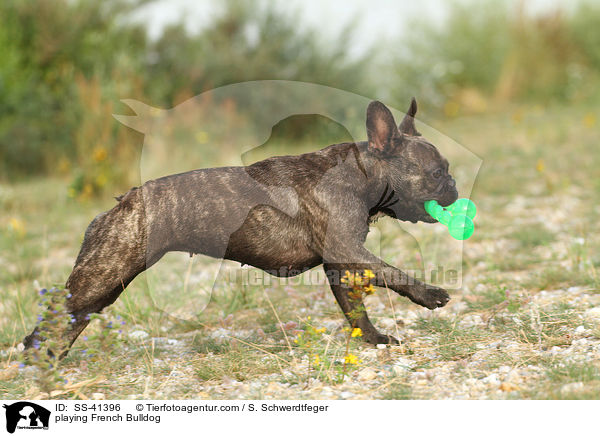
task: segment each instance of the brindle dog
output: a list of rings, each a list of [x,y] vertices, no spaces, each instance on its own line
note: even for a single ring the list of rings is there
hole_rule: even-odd
[[[88,314],[98,312],[115,301],[132,280],[170,251],[181,251],[228,259],[257,267],[277,276],[289,277],[323,264],[335,298],[353,326],[361,328],[364,340],[372,344],[397,343],[395,338],[378,332],[368,318],[361,301],[349,298],[348,289],[339,281],[345,271],[357,271],[368,268],[375,273],[374,284],[387,287],[417,304],[432,309],[444,306],[450,298],[445,290],[418,281],[373,255],[363,247],[371,221],[382,213],[400,220],[434,222],[424,209],[423,202],[434,199],[444,206],[453,203],[458,196],[454,180],[448,172],[448,163],[435,147],[417,132],[414,121],[417,107],[414,98],[401,124],[397,126],[389,109],[377,100],[368,105],[366,122],[368,141],[336,144],[315,152],[294,156],[276,156],[247,166],[202,169],[151,180],[117,198],[118,204],[110,210],[97,216],[87,228],[81,249],[66,285],[72,296],[67,302],[67,309],[75,318],[67,338],[71,345],[88,323]],[[31,346],[38,334],[36,329],[23,341],[26,347]],[[362,314],[359,318],[349,316],[350,312]]]

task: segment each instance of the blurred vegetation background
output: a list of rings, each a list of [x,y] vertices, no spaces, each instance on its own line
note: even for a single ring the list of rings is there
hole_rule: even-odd
[[[456,117],[464,114],[492,111],[520,103],[543,105],[555,103],[590,104],[597,102],[600,79],[600,5],[583,2],[569,10],[551,10],[533,15],[525,12],[525,8],[498,2],[454,3],[443,27],[423,20],[413,23],[409,36],[389,47],[375,47],[362,57],[348,56],[353,33],[350,25],[334,41],[323,44],[316,30],[299,27],[293,15],[278,8],[247,2],[229,1],[210,24],[192,35],[182,23],[169,25],[157,39],[150,38],[144,25],[131,16],[148,1],[107,0],[5,0],[0,3],[0,181],[6,182],[37,176],[57,175],[70,179],[70,196],[82,199],[134,184],[138,175],[130,169],[139,157],[143,137],[115,121],[112,113],[132,113],[118,101],[123,98],[137,99],[157,107],[170,108],[197,94],[219,86],[248,80],[279,79],[306,81],[330,86],[370,97],[382,97],[396,108],[404,108],[410,96],[417,95],[424,110],[442,117]],[[307,125],[299,122],[289,124],[289,137],[301,136]],[[234,113],[236,120],[246,114]]]

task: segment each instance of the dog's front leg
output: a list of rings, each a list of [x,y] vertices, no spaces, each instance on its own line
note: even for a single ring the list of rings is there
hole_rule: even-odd
[[[334,295],[338,303],[349,322],[352,328],[360,328],[362,331],[362,338],[367,342],[373,344],[399,344],[398,340],[394,337],[383,334],[378,331],[369,319],[364,306],[362,299],[356,299],[350,298],[349,292],[349,288],[341,283],[341,279],[344,275],[345,271],[358,272],[364,271],[364,265],[339,263],[324,263],[324,269]],[[365,267],[370,269],[370,266]]]
[[[330,285],[338,303],[352,326],[361,328],[363,332],[363,338],[369,343],[398,343],[394,338],[379,333],[368,318],[362,302],[351,299],[348,292],[349,288],[343,285],[340,281],[346,271],[355,272],[361,272],[368,268],[376,275],[372,283],[377,286],[391,289],[399,294],[408,298],[415,303],[428,308],[433,309],[444,306],[450,299],[448,293],[441,288],[426,284],[410,276],[404,272],[386,263],[371,253],[365,248],[357,244],[347,245],[341,244],[337,246],[340,251],[333,256],[328,256],[329,261],[324,262],[324,266]]]

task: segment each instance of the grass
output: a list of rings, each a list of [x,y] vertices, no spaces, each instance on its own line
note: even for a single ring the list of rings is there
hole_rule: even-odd
[[[555,234],[549,231],[541,224],[537,225],[530,225],[520,226],[518,229],[511,233],[511,238],[519,243],[520,249],[526,250],[541,246],[546,246],[555,240]]]
[[[552,268],[545,268],[541,270],[533,272],[528,279],[523,283],[527,288],[539,290],[546,289],[556,289],[562,287],[576,286],[597,287],[597,279],[588,274],[586,271],[576,271],[567,269],[567,268],[554,267]]]
[[[475,353],[478,349],[478,345],[482,343],[486,340],[486,333],[480,329],[475,327],[464,328],[459,325],[459,319],[433,318],[429,319],[419,318],[416,323],[415,328],[425,332],[433,338],[433,349],[439,356],[440,360],[459,360],[467,358]]]
[[[407,383],[403,383],[399,381],[394,380],[389,382],[387,388],[383,392],[380,398],[384,400],[407,400],[412,398],[412,391],[411,387]]]
[[[585,359],[591,351],[577,348],[569,355],[584,359],[571,361],[564,354],[579,337],[574,331],[583,325],[585,338],[596,347],[600,341],[599,325],[585,316],[586,311],[600,304],[598,288],[599,217],[596,208],[600,193],[593,171],[600,163],[595,132],[581,124],[590,108],[549,108],[542,113],[534,110],[517,123],[510,112],[434,121],[435,128],[450,135],[482,157],[484,163],[476,181],[472,197],[478,206],[475,236],[465,243],[462,255],[463,287],[451,291],[452,303],[432,315],[382,288],[367,301],[371,318],[390,334],[400,335],[402,346],[380,351],[352,338],[347,352],[357,356],[357,363],[348,365],[347,374],[341,374],[346,348],[345,322],[326,284],[312,285],[277,279],[265,286],[225,280],[224,272],[214,287],[206,274],[221,269],[219,263],[197,256],[191,268],[192,286],[184,287],[189,261],[175,256],[163,259],[151,272],[136,279],[106,313],[107,319],[125,321],[117,340],[105,340],[106,322],[94,320],[63,362],[59,370],[68,383],[56,389],[55,398],[90,398],[96,392],[111,398],[338,398],[345,392],[355,398],[414,399],[459,397],[476,398],[600,398],[598,368]],[[18,355],[11,350],[33,326],[38,312],[38,288],[63,284],[71,269],[87,224],[95,215],[115,204],[110,198],[81,202],[67,199],[68,180],[40,179],[0,186],[0,350],[0,398],[41,397],[34,368],[18,368]],[[388,219],[377,224],[384,259],[403,268],[420,269],[424,257],[414,236],[435,249],[438,258],[453,256],[447,240],[422,224],[410,228],[414,235]],[[482,381],[492,373],[515,388],[504,392],[495,384]],[[507,367],[521,375],[510,383],[502,377]],[[459,175],[466,163],[451,157],[451,166]],[[565,384],[583,382],[582,389],[561,389]],[[397,372],[403,361],[413,362],[411,368]],[[86,353],[95,349],[103,352],[92,359]],[[394,318],[405,321],[396,333]],[[311,341],[293,342],[301,336]]]
[[[537,391],[531,393],[532,397],[539,399],[583,400],[597,400],[600,395],[600,370],[596,364],[590,363],[580,363],[567,361],[550,364],[546,371],[546,383]]]

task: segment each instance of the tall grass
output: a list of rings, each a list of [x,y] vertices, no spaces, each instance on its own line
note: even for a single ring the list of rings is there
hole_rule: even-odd
[[[522,2],[515,8],[509,8],[508,3],[489,2],[459,2],[452,4],[447,21],[442,26],[419,21],[412,24],[410,33],[394,63],[395,98],[402,103],[411,95],[418,95],[429,103],[443,109],[447,115],[456,115],[461,111],[485,111],[508,102],[523,101],[543,104],[552,101],[597,101],[600,96],[596,90],[600,80],[600,32],[597,25],[600,19],[600,4],[580,3],[571,12],[557,8],[534,14],[526,11]]]
[[[113,119],[112,114],[126,111],[118,101],[123,98],[138,99],[154,106],[169,108],[208,89],[248,80],[279,79],[310,81],[364,93],[367,82],[357,66],[365,59],[349,60],[345,55],[349,43],[347,38],[326,46],[320,45],[315,30],[302,30],[297,26],[293,15],[270,6],[251,2],[229,1],[220,6],[220,11],[199,34],[188,32],[182,23],[172,24],[156,41],[149,38],[144,27],[132,18],[136,8],[144,4],[144,0],[108,0],[101,2],[90,0],[41,0],[35,3],[21,0],[7,0],[0,4],[0,166],[0,179],[5,180],[35,175],[62,174],[71,178],[70,196],[87,199],[113,185],[125,187],[132,184],[137,174],[132,168],[141,147],[141,136],[130,133]],[[239,118],[237,108],[232,109],[232,122]]]

